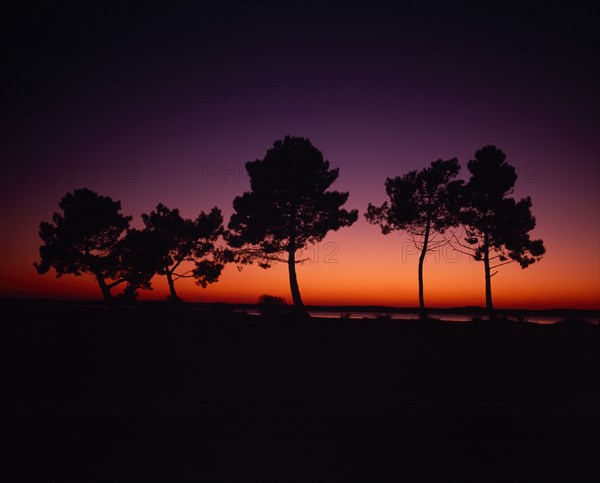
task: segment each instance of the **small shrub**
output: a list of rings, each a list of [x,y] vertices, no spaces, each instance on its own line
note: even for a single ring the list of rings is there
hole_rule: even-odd
[[[265,315],[277,315],[283,313],[283,309],[285,305],[285,299],[282,297],[267,294],[263,294],[258,298],[257,307],[260,314]]]

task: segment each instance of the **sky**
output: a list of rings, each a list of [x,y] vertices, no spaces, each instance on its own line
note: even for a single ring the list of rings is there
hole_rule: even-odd
[[[479,2],[253,2],[230,1],[218,2],[145,2],[143,6],[114,1],[56,6],[41,2],[4,3],[0,28],[3,59],[0,218],[0,296],[100,299],[101,293],[92,277],[38,275],[32,264],[39,258],[38,223],[50,219],[64,193],[83,186],[121,201],[123,213],[134,216],[133,226],[141,226],[141,214],[150,212],[160,202],[190,218],[217,205],[228,221],[234,198],[250,188],[244,163],[262,158],[275,141],[287,135],[307,137],[341,173],[332,189],[350,192],[347,208],[359,209],[359,220],[351,227],[330,233],[323,242],[304,251],[308,261],[297,268],[300,287],[305,304],[418,306],[417,254],[408,237],[399,232],[385,236],[363,218],[368,203],[380,204],[385,200],[384,179],[425,167],[433,160],[457,157],[463,166],[461,178],[468,179],[466,165],[477,149],[492,143],[504,151],[519,175],[513,197],[531,196],[537,225],[531,236],[543,239],[547,252],[542,261],[524,270],[514,264],[503,267],[492,281],[495,306],[538,308],[566,307],[600,309],[600,133],[596,19],[590,6],[567,3]],[[485,305],[483,265],[447,248],[426,258],[425,295],[428,306]],[[291,303],[286,267],[226,267],[219,282],[203,290],[188,279],[177,284],[179,295],[189,301],[253,302],[264,293],[282,296]],[[141,299],[163,299],[167,292],[166,280],[157,277]]]

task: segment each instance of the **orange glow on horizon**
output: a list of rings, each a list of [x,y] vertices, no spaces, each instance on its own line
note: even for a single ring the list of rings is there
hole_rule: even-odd
[[[404,307],[418,307],[417,263],[418,255],[407,239],[399,235],[382,236],[369,226],[361,238],[345,236],[341,232],[333,234],[320,244],[304,251],[302,256],[308,260],[297,267],[298,279],[303,299],[306,305],[374,305]],[[515,264],[502,267],[492,281],[494,303],[497,308],[564,308],[600,309],[600,282],[592,283],[591,274],[573,270],[566,272],[567,262],[553,259],[551,250],[546,259],[524,270]],[[431,307],[485,306],[483,264],[448,249],[429,255],[425,263],[425,301]],[[225,267],[220,281],[203,289],[189,279],[177,280],[176,285],[179,296],[189,302],[255,303],[259,296],[266,293],[281,296],[290,304],[287,268],[283,263],[266,270],[255,266],[246,266],[240,272],[232,265]],[[2,289],[3,296],[64,298],[73,299],[100,299],[101,295],[95,279],[88,275],[55,277],[53,271],[40,277],[32,266],[3,263]],[[158,300],[167,298],[168,290],[165,277],[156,276],[153,280],[153,290],[140,290],[140,300]],[[112,291],[116,296],[122,289],[118,287]],[[10,286],[5,275],[11,273]]]

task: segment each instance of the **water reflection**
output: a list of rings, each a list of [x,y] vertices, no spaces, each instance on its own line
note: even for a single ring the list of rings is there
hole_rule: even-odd
[[[356,311],[352,312],[332,310],[307,310],[312,317],[320,318],[341,319],[361,319],[366,318],[370,319],[385,318],[389,318],[395,320],[418,320],[420,316],[416,313],[396,312],[374,311]],[[565,319],[565,316],[555,316],[533,315],[529,316],[505,315],[511,320],[546,325],[555,323]],[[450,322],[471,322],[473,318],[478,317],[486,320],[486,316],[474,314],[448,313],[436,313],[431,315],[432,318]],[[257,310],[249,309],[243,311],[251,315],[260,315]],[[598,320],[593,318],[588,321],[593,324],[599,324]]]

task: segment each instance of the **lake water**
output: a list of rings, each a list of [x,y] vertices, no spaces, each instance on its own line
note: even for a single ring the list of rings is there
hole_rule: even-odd
[[[366,318],[375,319],[378,317],[389,317],[394,320],[419,320],[418,313],[378,312],[358,311],[357,312],[337,311],[308,310],[309,314],[313,317],[324,318],[339,319],[343,316],[353,319],[359,319]],[[484,315],[451,313],[436,313],[431,315],[432,318],[453,322],[470,322],[473,318],[478,316],[484,319],[488,317]],[[531,316],[525,316],[523,319],[530,323],[543,324],[552,324],[568,318],[564,316],[539,316],[533,315]],[[259,315],[258,311],[250,309],[244,311],[251,315]],[[598,324],[598,319],[590,318],[590,322]],[[517,316],[509,316],[510,319],[518,320]]]

